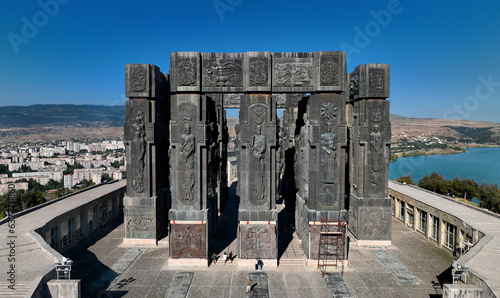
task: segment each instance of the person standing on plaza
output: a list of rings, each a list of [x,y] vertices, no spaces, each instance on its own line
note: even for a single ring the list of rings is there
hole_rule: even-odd
[[[247,283],[246,294],[247,292],[247,294],[251,292],[252,279],[249,279]]]
[[[213,263],[216,264],[217,262],[217,257],[216,253],[213,253],[211,257]]]
[[[223,255],[223,259],[224,265],[225,265],[227,261],[227,255],[225,251]]]
[[[228,257],[232,264],[234,257],[232,251],[231,251],[228,256]]]

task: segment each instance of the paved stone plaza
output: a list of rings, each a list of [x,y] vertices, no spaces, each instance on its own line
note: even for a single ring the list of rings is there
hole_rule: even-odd
[[[279,268],[264,267],[263,271],[256,271],[251,268],[238,266],[238,258],[232,263],[223,264],[221,260],[216,264],[205,267],[192,268],[168,267],[168,247],[142,248],[137,258],[128,262],[119,261],[129,250],[137,248],[123,246],[124,224],[116,223],[92,236],[88,241],[89,248],[82,251],[74,251],[70,253],[75,262],[72,277],[82,279],[83,297],[167,297],[176,293],[169,293],[175,274],[192,271],[194,275],[188,289],[187,297],[245,297],[246,283],[251,273],[262,272],[267,275],[268,297],[334,297],[317,269],[298,264],[281,264]],[[409,231],[400,221],[393,219],[392,226],[392,245],[386,249],[373,247],[364,248],[351,243],[349,253],[349,264],[344,273],[343,279],[353,297],[430,297],[441,294],[441,288],[435,284],[441,282],[450,283],[449,268],[453,260],[452,256],[444,250],[439,248],[420,235]],[[389,269],[391,264],[384,264],[373,252],[384,250],[416,279],[417,283],[398,280],[397,276]],[[295,237],[283,254],[283,258],[297,258]],[[119,269],[124,263],[127,267],[120,276],[109,268]]]

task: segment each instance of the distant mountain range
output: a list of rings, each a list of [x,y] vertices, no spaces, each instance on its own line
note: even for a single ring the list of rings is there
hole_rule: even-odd
[[[104,126],[108,126],[115,127],[124,125],[125,113],[125,106],[72,105],[70,104],[38,104],[40,105],[22,106],[10,106],[0,107],[0,128],[20,127],[41,126],[45,125],[50,126],[58,125],[63,126],[89,127]]]
[[[42,104],[29,106],[12,106],[0,107],[0,128],[22,128],[51,126],[70,127],[123,127],[125,119],[125,106],[112,106],[57,104]],[[422,135],[438,137],[448,141],[457,141],[461,143],[478,142],[476,143],[500,144],[500,123],[492,122],[444,119],[414,118],[391,114],[393,143],[403,138]],[[228,123],[230,135],[234,134],[234,125],[238,122],[238,118],[229,118]]]

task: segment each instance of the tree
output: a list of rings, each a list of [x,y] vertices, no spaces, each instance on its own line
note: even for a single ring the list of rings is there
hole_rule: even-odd
[[[481,186],[479,186],[478,191],[478,196],[480,200],[480,207],[485,208],[491,211],[496,213],[500,213],[500,191],[497,184],[493,184],[489,186],[483,182]]]
[[[412,185],[416,185],[413,180],[411,176],[412,175],[407,175],[409,176],[402,176],[395,180],[397,182],[404,183]]]
[[[104,182],[102,183],[113,181],[113,178],[108,175],[109,174],[103,173],[101,177],[101,182]]]
[[[74,165],[68,165],[67,163],[68,167],[67,170],[63,171],[63,174],[66,175],[73,175],[75,169],[82,169],[84,168],[81,164],[77,163],[72,164]]]

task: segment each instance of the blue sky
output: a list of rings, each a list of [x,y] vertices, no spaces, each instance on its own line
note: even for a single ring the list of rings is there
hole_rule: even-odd
[[[360,64],[381,62],[391,64],[391,113],[414,117],[449,118],[500,122],[500,1],[419,1],[415,0],[365,1],[284,1],[280,0],[134,1],[53,0],[23,1],[0,1],[0,89],[0,106],[43,104],[91,104],[118,105],[124,103],[124,69],[126,63],[149,63],[158,65],[164,73],[169,71],[170,58],[169,53],[178,51],[223,52],[265,51],[278,52],[309,52],[335,50],[345,50],[348,55],[348,72]]]

